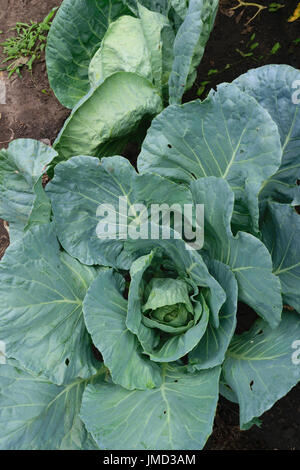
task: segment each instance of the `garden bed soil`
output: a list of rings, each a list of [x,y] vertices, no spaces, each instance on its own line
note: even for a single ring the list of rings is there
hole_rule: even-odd
[[[192,89],[185,95],[184,100],[189,101],[198,97],[201,89],[201,98],[205,97],[210,88],[215,88],[220,83],[226,81],[230,82],[239,75],[252,68],[271,63],[288,64],[300,69],[300,44],[294,43],[300,36],[300,20],[290,24],[287,19],[295,9],[298,1],[281,2],[288,5],[271,14],[266,8],[254,20],[247,24],[256,11],[254,7],[241,8],[234,11],[230,9],[238,3],[233,0],[221,0],[214,30],[207,45],[205,55],[199,68],[196,82]],[[37,139],[46,139],[53,142],[70,111],[59,104],[49,87],[44,58],[34,65],[32,74],[26,71],[22,71],[23,79],[14,76],[8,79],[6,72],[1,73],[0,80],[5,80],[7,88],[7,103],[0,105],[0,148],[6,148],[10,141],[16,138],[27,137]],[[238,407],[224,398],[220,398],[213,432],[205,448],[207,450],[256,450],[267,449],[300,450],[300,385],[298,385],[261,417],[262,423],[261,429],[256,426],[247,431],[240,431],[238,425]],[[1,0],[0,21],[0,42],[10,35],[9,28],[13,27],[17,21],[41,21],[53,7],[61,4],[59,0]],[[239,305],[239,332],[254,321],[255,316],[249,308]],[[9,243],[9,238],[3,223],[0,218],[0,259]],[[134,164],[139,151],[133,146],[127,155]],[[273,2],[266,0],[261,0],[261,4],[268,5]]]

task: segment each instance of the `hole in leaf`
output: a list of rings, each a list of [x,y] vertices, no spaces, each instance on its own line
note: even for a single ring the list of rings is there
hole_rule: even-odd
[[[300,180],[298,179],[297,178],[296,183],[299,187],[300,183]]]
[[[169,147],[167,148],[172,148],[172,145],[170,144],[166,145]]]
[[[167,413],[165,409],[163,413],[165,415]]]
[[[66,358],[65,362],[66,366],[68,366],[70,362],[68,358]]]
[[[179,383],[178,382],[177,378],[176,380],[174,380],[175,383]]]
[[[250,386],[251,391],[254,383],[254,381],[252,380],[249,385],[250,385]]]

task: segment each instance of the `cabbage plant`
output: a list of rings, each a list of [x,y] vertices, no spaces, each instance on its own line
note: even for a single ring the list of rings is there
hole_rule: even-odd
[[[144,0],[140,2],[123,0],[64,0],[53,22],[48,36],[46,54],[47,67],[50,85],[62,104],[72,109],[72,113],[65,123],[55,143],[55,147],[59,154],[59,159],[64,160],[76,155],[110,156],[120,153],[129,141],[140,142],[143,138],[152,118],[160,112],[168,103],[180,103],[185,90],[191,87],[196,77],[196,69],[202,58],[205,46],[213,26],[218,6],[218,0],[190,0],[188,7],[186,0],[162,0],[158,1]]]
[[[219,393],[240,405],[240,429],[247,429],[280,398],[299,382],[300,374],[296,348],[300,337],[299,267],[300,263],[298,199],[299,195],[298,176],[300,152],[300,106],[292,97],[295,82],[299,80],[299,71],[287,66],[267,66],[250,71],[231,84],[223,84],[203,101],[170,105],[152,121],[138,159],[138,171],[122,156],[98,158],[85,152],[56,164],[53,178],[44,189],[42,179],[46,168],[58,159],[57,151],[38,142],[20,138],[0,153],[1,190],[0,215],[10,221],[11,243],[0,264],[0,341],[5,343],[6,365],[0,365],[0,446],[4,449],[130,449],[138,450],[202,449],[212,431]],[[204,246],[193,250],[173,222],[169,230],[170,238],[164,238],[164,219],[153,222],[149,210],[155,204],[176,205],[178,210],[188,205],[204,204]],[[256,311],[257,319],[249,331],[236,335],[238,302],[242,302]],[[110,237],[99,237],[98,227],[107,219],[98,207],[113,208],[117,216],[120,198],[126,205],[126,217],[108,224]],[[157,229],[161,236],[140,238],[138,234],[143,222],[150,232]],[[131,228],[132,237],[121,236],[124,225]]]

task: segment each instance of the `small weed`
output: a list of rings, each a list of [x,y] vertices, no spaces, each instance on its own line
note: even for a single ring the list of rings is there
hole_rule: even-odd
[[[259,42],[256,41],[254,42],[256,35],[257,34],[253,33],[250,38],[250,39],[246,45],[245,48],[247,50],[243,51],[239,50],[241,49],[236,49],[236,52],[238,52],[240,56],[244,58],[251,57],[253,56],[253,51],[259,46]]]
[[[8,39],[0,44],[3,48],[3,52],[5,57],[1,64],[10,63],[4,67],[0,68],[0,70],[6,70],[10,77],[15,73],[21,78],[21,68],[25,66],[31,71],[34,62],[41,57],[41,55],[45,48],[47,34],[50,28],[51,21],[58,7],[52,9],[42,22],[38,23],[31,21],[30,24],[19,22],[11,30],[16,31],[16,36],[8,38]]]
[[[272,2],[268,7],[268,11],[271,12],[276,12],[280,9],[285,7],[285,5],[284,4]]]
[[[278,41],[277,43],[275,43],[270,52],[271,55],[272,53],[272,55],[276,54],[281,47],[281,45]]]
[[[210,69],[208,72],[208,76],[215,75],[213,74],[218,74],[219,72],[219,70],[217,69]]]
[[[207,85],[211,82],[209,81],[204,81],[200,83],[200,86],[197,91],[197,96],[201,97],[204,92],[206,88],[206,84]]]
[[[244,52],[237,48],[236,51],[237,52],[244,58],[250,57],[254,55],[253,54],[252,52]]]

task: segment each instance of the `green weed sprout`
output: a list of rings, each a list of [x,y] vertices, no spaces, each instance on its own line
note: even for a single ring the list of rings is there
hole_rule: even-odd
[[[10,78],[15,72],[21,79],[21,68],[26,66],[28,70],[32,71],[33,63],[40,58],[42,53],[45,50],[47,34],[50,28],[51,21],[58,7],[54,7],[49,13],[41,22],[37,23],[31,20],[29,24],[21,22],[16,23],[15,27],[11,28],[12,31],[16,31],[16,36],[10,37],[0,44],[3,48],[3,52],[5,57],[1,64],[10,63],[2,68],[0,70],[6,70]]]

